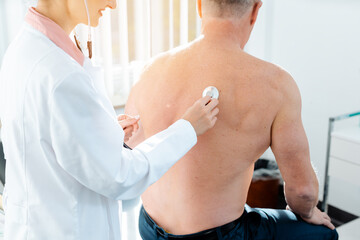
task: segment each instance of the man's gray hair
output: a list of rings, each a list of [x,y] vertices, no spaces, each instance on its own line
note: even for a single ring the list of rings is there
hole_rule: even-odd
[[[253,3],[257,1],[258,0],[210,0],[217,3],[221,5],[227,5],[236,4],[246,6],[252,5]]]
[[[205,4],[208,3],[217,7],[218,7],[222,14],[230,13],[232,15],[236,15],[240,16],[247,11],[249,7],[253,6],[255,3],[261,1],[259,0],[202,0]]]

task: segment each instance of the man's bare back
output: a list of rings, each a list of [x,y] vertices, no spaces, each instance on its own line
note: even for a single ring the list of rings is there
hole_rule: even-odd
[[[198,8],[201,13],[202,3],[206,4],[205,12],[207,16],[203,18],[202,36],[188,45],[163,54],[154,59],[145,69],[140,80],[132,90],[125,111],[129,115],[140,115],[142,127],[128,143],[132,148],[143,140],[166,128],[183,114],[186,109],[200,96],[206,87],[215,86],[220,91],[219,106],[220,111],[216,126],[198,139],[197,145],[177,163],[157,182],[150,187],[142,196],[143,204],[146,211],[156,224],[172,234],[180,235],[196,233],[201,231],[218,227],[236,220],[243,214],[255,162],[270,145],[275,155],[285,183],[285,196],[290,209],[301,216],[306,222],[318,225],[325,225],[332,229],[334,228],[326,214],[322,213],[316,208],[318,189],[318,182],[310,161],[308,143],[301,119],[301,102],[299,90],[291,76],[279,67],[251,56],[242,50],[249,37],[261,4],[258,0],[254,0],[253,6],[239,20],[231,15],[231,18],[216,17],[220,11],[214,4],[219,1],[197,0]],[[229,13],[234,6],[229,4]]]
[[[252,176],[254,163],[271,144],[271,128],[282,98],[282,81],[288,81],[286,74],[277,67],[248,55],[237,46],[220,45],[203,38],[192,43],[185,48],[177,49],[161,56],[148,66],[140,81],[133,90],[127,108],[127,113],[135,114],[134,109],[141,116],[145,138],[149,137],[168,126],[178,118],[194,100],[198,98],[207,86],[214,86],[218,88],[220,93],[219,113],[217,125],[211,130],[198,139],[198,144],[159,181],[150,187],[142,196],[145,209],[156,222],[170,232],[176,234],[184,234],[196,232],[225,224],[237,218],[242,214]]]

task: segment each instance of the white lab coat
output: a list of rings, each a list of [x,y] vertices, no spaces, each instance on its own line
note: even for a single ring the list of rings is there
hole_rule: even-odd
[[[162,132],[150,138],[131,151],[122,148],[124,133],[117,121],[115,112],[104,92],[103,83],[95,76],[96,72],[87,59],[83,68],[74,60],[45,36],[25,23],[23,28],[5,55],[0,76],[0,116],[3,124],[2,135],[7,162],[5,200],[5,240],[97,240],[120,239],[120,229],[118,200],[132,199],[141,195],[146,188],[156,181],[189,150],[196,144],[196,134],[190,123],[184,120],[180,120]]]

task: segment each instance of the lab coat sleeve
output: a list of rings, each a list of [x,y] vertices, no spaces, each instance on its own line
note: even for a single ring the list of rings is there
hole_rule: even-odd
[[[140,195],[152,184],[156,181],[196,144],[197,138],[195,131],[189,122],[185,120],[180,120],[176,122],[167,129],[149,138],[132,150],[123,148],[124,133],[117,120],[115,114],[104,107],[100,96],[87,74],[80,72],[74,72],[57,84],[52,91],[49,102],[50,110],[50,131],[52,144],[58,163],[63,169],[84,186],[107,197],[120,200],[133,199]]]

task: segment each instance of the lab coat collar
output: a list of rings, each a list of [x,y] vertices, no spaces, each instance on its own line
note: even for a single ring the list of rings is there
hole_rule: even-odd
[[[37,12],[35,8],[31,7],[26,14],[25,21],[29,24],[34,28],[42,33],[46,36],[60,48],[64,51],[69,55],[82,66],[84,65],[84,60],[85,58],[83,54],[76,46],[71,40],[69,36],[66,33],[60,26],[50,19]]]

